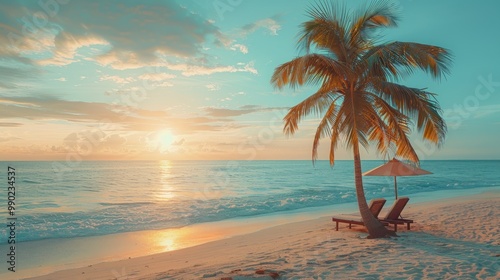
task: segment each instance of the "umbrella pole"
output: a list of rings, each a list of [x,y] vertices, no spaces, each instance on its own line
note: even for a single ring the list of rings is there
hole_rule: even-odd
[[[396,176],[394,176],[394,180],[395,192],[395,197],[397,200],[398,196],[397,189],[397,185]]]

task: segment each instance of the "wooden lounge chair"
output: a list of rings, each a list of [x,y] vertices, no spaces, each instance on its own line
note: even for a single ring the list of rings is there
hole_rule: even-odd
[[[394,224],[394,231],[397,232],[397,225],[400,224],[407,224],[407,230],[410,230],[410,225],[414,221],[409,219],[404,219],[400,217],[401,213],[406,205],[408,203],[409,199],[408,197],[401,197],[396,200],[391,208],[383,219],[378,219],[382,222],[384,222],[390,224]]]
[[[339,223],[347,223],[349,226],[350,230],[353,224],[358,225],[364,225],[364,223],[361,218],[356,216],[342,215],[343,216],[332,217],[332,221],[336,222],[336,231],[338,231],[339,225]],[[378,218],[378,216],[382,209],[386,201],[385,199],[381,198],[371,199],[369,206],[370,209],[375,218]],[[383,222],[384,226],[388,224]]]

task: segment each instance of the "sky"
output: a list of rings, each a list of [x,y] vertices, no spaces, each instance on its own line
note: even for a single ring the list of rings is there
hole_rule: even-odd
[[[301,24],[309,19],[306,10],[317,1],[289,0],[205,0],[123,1],[84,1],[68,0],[2,1],[0,6],[0,160],[58,160],[70,162],[85,160],[220,160],[311,159],[311,148],[318,117],[312,116],[302,121],[296,135],[284,136],[282,119],[288,109],[316,91],[312,86],[276,89],[269,83],[275,67],[305,53],[295,45]],[[395,0],[400,16],[398,27],[379,30],[382,42],[408,41],[440,46],[449,49],[453,56],[450,74],[438,81],[421,72],[406,78],[400,83],[436,93],[448,126],[448,133],[444,145],[438,149],[422,142],[418,134],[410,136],[421,159],[500,159],[500,82],[498,20],[499,1],[492,0],[474,1],[430,0]],[[338,159],[352,159],[351,151],[340,145],[336,153]],[[320,143],[319,159],[328,159],[328,138]],[[380,159],[381,155],[370,149],[362,152],[362,159]],[[353,0],[346,6],[354,8],[366,5],[369,1]]]

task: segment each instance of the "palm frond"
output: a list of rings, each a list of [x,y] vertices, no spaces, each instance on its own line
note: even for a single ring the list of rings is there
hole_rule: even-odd
[[[449,51],[440,47],[416,43],[406,42],[395,42],[373,47],[363,55],[362,60],[367,63],[368,69],[375,68],[373,71],[380,72],[377,68],[382,69],[384,73],[389,74],[398,75],[390,69],[396,69],[402,67],[411,73],[417,68],[429,73],[435,78],[439,78],[449,73],[449,67],[451,63],[451,55]]]
[[[333,99],[328,109],[325,113],[316,130],[315,136],[313,142],[312,155],[313,163],[318,157],[318,152],[317,152],[319,145],[319,140],[322,138],[327,136],[331,138],[331,141],[335,141],[334,145],[336,148],[336,139],[332,138],[332,130],[337,129],[333,125],[337,117],[338,107],[336,103],[341,96],[340,95]],[[331,149],[331,153],[333,152]]]
[[[364,117],[368,124],[368,129],[365,134],[368,135],[368,141],[376,143],[376,150],[382,154],[387,153],[393,142],[397,137],[378,113],[373,106],[368,106],[363,112]]]
[[[329,162],[332,167],[334,165],[335,157],[335,151],[340,137],[340,133],[336,126],[332,126],[331,136],[330,141],[329,158]]]
[[[398,109],[394,108],[384,100],[375,95],[371,95],[374,97],[374,106],[377,108],[378,114],[383,121],[387,124],[387,129],[388,135],[392,135],[391,136],[390,142],[396,146],[396,150],[395,155],[409,160],[418,163],[419,159],[417,154],[408,138],[408,136],[411,132],[409,127],[410,123],[408,116],[400,112]]]
[[[278,66],[275,70],[270,82],[276,87],[281,88],[288,85],[294,88],[305,83],[316,84],[323,82],[329,77],[331,81],[345,76],[345,71],[343,65],[332,59],[320,54],[308,54]]]
[[[388,82],[380,82],[379,84],[375,84],[377,90],[382,98],[388,101],[404,114],[416,119],[416,125],[419,132],[423,132],[423,138],[436,144],[439,146],[444,142],[445,135],[447,130],[445,122],[441,115],[441,108],[435,99],[434,94],[428,92],[420,89],[412,88],[397,84]]]
[[[298,129],[298,125],[302,118],[312,113],[319,115],[330,106],[332,97],[329,94],[330,90],[324,88],[320,88],[316,93],[310,96],[298,104],[289,109],[289,112],[285,115],[284,119],[284,128],[283,130],[286,135],[293,135]]]
[[[337,120],[334,124],[335,127],[338,127],[339,132],[346,136],[346,143],[347,147],[351,148],[354,142],[357,142],[366,148],[369,142],[364,132],[366,131],[366,124],[360,114],[366,106],[371,106],[366,102],[362,102],[362,96],[355,96],[353,99],[352,93],[347,93],[343,100],[342,104],[339,108]]]
[[[347,14],[345,6],[336,5],[331,2],[323,1],[319,1],[316,6],[311,6],[308,10],[308,14],[313,19],[302,24],[302,30],[297,43],[297,46],[305,49],[308,53],[313,45],[319,48],[324,48],[329,50],[334,54],[335,54],[339,61],[345,61],[346,54],[346,38]]]
[[[361,8],[353,14],[353,21],[349,29],[349,45],[351,49],[364,50],[364,45],[370,42],[370,31],[377,29],[375,28],[397,26],[398,16],[397,18],[395,6],[390,1],[373,1],[366,7]]]

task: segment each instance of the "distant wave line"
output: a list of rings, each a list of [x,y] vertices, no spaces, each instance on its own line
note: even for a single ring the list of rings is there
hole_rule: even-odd
[[[98,203],[102,206],[114,206],[131,205],[147,205],[156,204],[153,202],[126,202],[116,203],[104,202],[100,202],[102,203]]]

